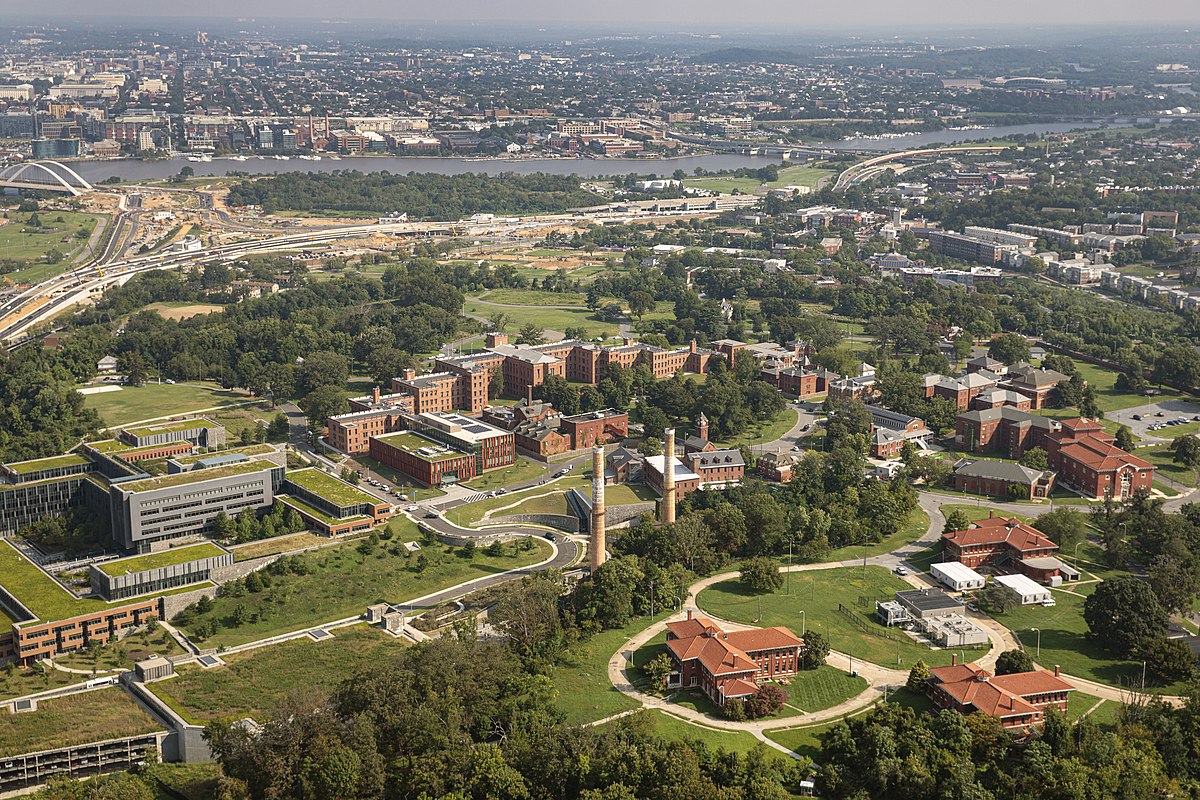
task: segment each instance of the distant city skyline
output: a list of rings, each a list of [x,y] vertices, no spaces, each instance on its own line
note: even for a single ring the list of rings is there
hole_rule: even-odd
[[[181,18],[374,19],[418,23],[440,22],[504,21],[516,24],[601,24],[635,30],[639,25],[671,26],[679,30],[710,29],[724,24],[741,30],[815,27],[876,29],[889,25],[907,28],[924,25],[1064,25],[1200,23],[1200,11],[1192,0],[1149,0],[1134,4],[1118,0],[1092,0],[1088,2],[1016,0],[1004,4],[981,0],[950,2],[943,0],[863,0],[850,6],[798,3],[787,0],[755,0],[734,4],[712,0],[666,0],[651,4],[629,0],[613,0],[604,4],[571,5],[539,0],[497,3],[492,0],[454,0],[434,7],[381,0],[361,0],[357,3],[336,6],[313,0],[211,0],[203,5],[203,15],[194,4],[165,4],[156,0],[130,0],[105,8],[87,0],[50,0],[39,5],[39,12],[48,16],[74,16],[90,18],[173,17]]]

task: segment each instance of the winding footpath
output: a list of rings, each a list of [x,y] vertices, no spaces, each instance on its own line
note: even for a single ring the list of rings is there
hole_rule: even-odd
[[[731,571],[704,578],[692,584],[680,611],[648,627],[631,638],[610,658],[607,668],[608,678],[617,690],[639,703],[639,707],[592,723],[597,725],[646,709],[661,711],[690,724],[719,731],[749,733],[765,744],[792,757],[799,757],[787,747],[767,737],[768,732],[813,727],[865,711],[907,682],[908,671],[887,668],[838,652],[831,652],[825,663],[845,672],[855,671],[868,682],[868,687],[858,695],[828,708],[786,717],[747,721],[732,721],[678,704],[672,698],[649,694],[636,687],[630,673],[633,653],[667,629],[667,623],[684,619],[688,608],[700,610],[727,630],[742,630],[752,626],[732,622],[703,611],[698,601],[701,591],[719,582],[738,578],[739,572]],[[921,492],[918,505],[929,515],[929,526],[919,538],[888,553],[866,558],[783,567],[780,572],[801,572],[870,565],[892,569],[940,539],[946,521],[940,507],[944,504],[969,505],[972,499],[966,496],[933,492]],[[991,646],[990,651],[973,662],[986,669],[993,668],[1001,651],[1022,648],[1012,631],[987,615],[964,609],[964,615],[987,632]],[[1125,703],[1136,693],[1063,673],[1063,677],[1079,690],[1102,700]],[[987,507],[1025,517],[1051,507],[1009,502],[994,502]],[[915,569],[903,580],[918,588],[934,586],[927,576]],[[1163,696],[1163,700],[1174,705],[1182,705],[1183,697]],[[1177,505],[1187,501],[1185,495],[1175,499]]]

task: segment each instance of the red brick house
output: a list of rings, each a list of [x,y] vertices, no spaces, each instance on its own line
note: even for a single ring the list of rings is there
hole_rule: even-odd
[[[946,561],[958,561],[972,569],[984,566],[1012,565],[1019,568],[1019,562],[1025,559],[1053,557],[1059,547],[1044,534],[1026,523],[1001,517],[991,517],[976,522],[972,528],[942,534]]]
[[[997,718],[1005,728],[1029,732],[1040,728],[1044,722],[1046,709],[1052,707],[1065,714],[1069,696],[1074,687],[1061,678],[1057,666],[1054,672],[1040,670],[1004,675],[994,675],[974,664],[954,665],[932,668],[926,684],[929,698],[938,708],[955,710],[965,715],[978,711]]]
[[[688,611],[687,619],[667,623],[667,647],[672,663],[672,671],[668,679],[669,688],[700,689],[715,705],[723,707],[730,698],[745,698],[758,692],[760,680],[795,675],[799,668],[799,652],[803,642],[784,627],[777,627],[725,632],[707,618]]]

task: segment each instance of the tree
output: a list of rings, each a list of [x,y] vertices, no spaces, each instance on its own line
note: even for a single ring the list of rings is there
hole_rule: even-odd
[[[741,565],[740,578],[740,583],[755,594],[767,594],[776,591],[783,586],[784,580],[776,563],[769,558],[760,556],[748,560]]]
[[[327,385],[316,389],[306,395],[299,401],[299,405],[310,421],[310,425],[323,426],[327,418],[345,412],[348,408],[348,404],[345,391],[338,385]]]
[[[926,689],[926,685],[931,675],[928,665],[923,660],[918,659],[911,668],[909,674],[906,684],[906,688],[911,692],[924,695]]]
[[[1084,605],[1084,617],[1089,629],[1089,635],[1110,652],[1119,657],[1129,658],[1147,641],[1165,636],[1168,626],[1168,615],[1148,583],[1131,576],[1123,576],[1101,582],[1092,595],[1086,598]]]
[[[290,425],[289,420],[286,414],[280,412],[273,417],[268,427],[268,434],[269,438],[275,441],[282,441],[288,437],[290,430]]]
[[[1119,427],[1115,435],[1115,443],[1117,447],[1131,453],[1135,446],[1134,436],[1130,428],[1122,423]]]
[[[988,356],[1007,365],[1022,361],[1028,361],[1030,354],[1030,347],[1024,336],[1016,333],[1005,333],[993,340],[988,350]]]
[[[1079,406],[1081,416],[1090,419],[1102,419],[1104,415],[1099,406],[1095,391],[1092,386],[1086,386],[1083,391],[1081,400]]]
[[[1147,679],[1161,685],[1190,680],[1195,677],[1197,664],[1196,658],[1184,641],[1162,638],[1154,638],[1141,643],[1136,656],[1147,663]]]
[[[800,669],[809,671],[814,670],[825,664],[831,649],[827,640],[820,632],[807,631],[803,638],[803,645],[799,654],[799,665]]]
[[[774,713],[783,707],[788,698],[787,691],[777,684],[767,682],[745,700],[745,709],[747,717],[751,719],[762,718]]]
[[[1173,454],[1172,458],[1175,463],[1180,463],[1192,469],[1200,468],[1200,439],[1194,435],[1184,435],[1174,439],[1171,448]]]
[[[943,533],[948,533],[961,530],[965,530],[969,528],[971,524],[971,520],[964,510],[957,508],[946,515],[946,520],[943,529]]]
[[[1043,448],[1039,447],[1034,447],[1025,452],[1019,460],[1020,464],[1028,468],[1043,471],[1049,468],[1047,451]]]
[[[1154,557],[1150,562],[1148,569],[1148,582],[1159,602],[1169,613],[1183,613],[1190,610],[1192,602],[1200,591],[1200,581],[1197,576],[1195,566],[1172,554],[1163,553]]]
[[[991,581],[975,595],[976,602],[979,607],[990,614],[1002,614],[1010,608],[1015,601],[1015,596],[1012,591],[999,583]]]
[[[996,675],[1005,675],[1032,671],[1034,667],[1033,659],[1026,651],[1018,649],[1005,650],[998,656],[995,667]]]
[[[647,292],[638,290],[630,293],[627,300],[631,314],[641,320],[645,314],[655,309],[656,303],[653,296]]]
[[[655,689],[661,689],[666,687],[667,681],[672,669],[672,662],[667,653],[662,652],[643,665],[641,669],[650,681],[650,685]]]
[[[125,376],[125,383],[130,386],[142,386],[147,379],[148,371],[145,360],[140,352],[132,351],[123,355],[119,359],[118,368]]]
[[[1061,552],[1070,552],[1078,544],[1084,541],[1086,534],[1087,519],[1086,515],[1073,509],[1060,507],[1037,518],[1036,523],[1037,529],[1044,533],[1059,546]]]
[[[536,323],[530,322],[523,326],[520,330],[518,336],[518,343],[533,346],[540,345],[545,343],[544,329],[536,325]]]

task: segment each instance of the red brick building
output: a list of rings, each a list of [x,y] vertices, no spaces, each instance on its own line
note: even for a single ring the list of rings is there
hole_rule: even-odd
[[[1057,666],[1053,673],[1043,670],[995,676],[974,664],[955,665],[932,668],[926,685],[929,697],[938,708],[955,710],[965,715],[978,711],[998,719],[1005,728],[1022,730],[1029,732],[1040,728],[1044,722],[1045,710],[1052,707],[1065,714],[1070,693],[1075,688],[1061,678]]]
[[[1111,497],[1117,499],[1129,498],[1139,490],[1152,488],[1154,465],[1115,446],[1115,437],[1105,432],[1098,421],[1080,418],[1072,420],[1063,420],[1060,429],[1049,434],[1044,446],[1048,454],[1049,467],[1057,471],[1059,480],[1085,495],[1094,498]]]
[[[1020,561],[1032,558],[1053,557],[1059,547],[1044,534],[1031,526],[1014,518],[991,517],[975,523],[973,527],[963,530],[946,532],[942,537],[946,561],[958,561],[970,568],[1008,566],[1018,572]]]
[[[672,663],[672,672],[668,679],[668,688],[700,689],[717,706],[723,707],[729,699],[747,697],[756,693],[762,680],[795,675],[799,668],[799,652],[803,642],[784,627],[778,627],[725,632],[710,620],[689,610],[686,620],[667,623],[667,647]]]

